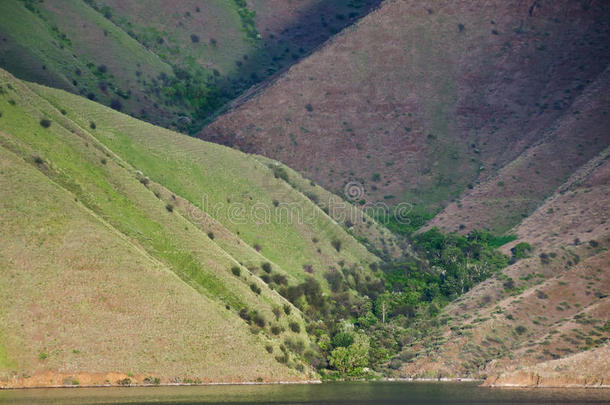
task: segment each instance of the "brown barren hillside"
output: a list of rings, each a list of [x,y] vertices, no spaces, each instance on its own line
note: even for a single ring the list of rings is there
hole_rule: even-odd
[[[606,346],[597,353],[605,353],[610,335],[610,255],[607,250],[610,243],[610,200],[610,158],[606,150],[586,164],[563,185],[529,217],[512,231],[519,238],[502,248],[508,253],[518,243],[529,243],[533,249],[529,257],[517,261],[501,274],[480,284],[445,309],[446,325],[439,330],[436,340],[414,344],[406,350],[409,359],[401,372],[407,375],[469,375],[488,378],[489,385],[598,385],[609,378],[607,367],[587,360],[596,356],[588,350]],[[547,370],[540,381],[536,380],[537,370]],[[566,358],[562,365],[551,360]]]
[[[494,176],[498,170],[548,138],[549,130],[570,115],[578,114],[573,106],[591,86],[605,86],[606,76],[600,77],[608,65],[608,26],[610,7],[601,1],[489,1],[482,4],[465,1],[387,1],[377,10],[336,37],[322,49],[293,67],[284,75],[266,88],[249,95],[249,99],[202,130],[200,137],[278,159],[337,192],[349,181],[361,182],[367,199],[377,201],[423,203],[429,208],[440,207],[466,190]],[[590,131],[599,138],[597,144],[583,145],[582,163],[605,147],[608,138],[595,129],[608,124],[608,115],[592,107],[591,114],[580,114],[579,131]],[[569,175],[569,169],[557,172],[532,198],[535,202],[520,208],[528,213]],[[501,227],[517,224],[517,219],[501,222]]]

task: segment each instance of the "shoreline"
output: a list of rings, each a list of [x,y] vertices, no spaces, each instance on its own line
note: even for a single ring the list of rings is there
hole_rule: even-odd
[[[580,384],[576,383],[556,384],[532,384],[504,381],[500,378],[495,377],[485,379],[464,377],[446,378],[417,378],[413,377],[395,378],[389,378],[324,381],[319,379],[294,381],[251,381],[229,382],[176,383],[142,384],[136,383],[123,385],[119,384],[103,384],[69,385],[64,384],[20,386],[0,385],[0,390],[30,390],[53,389],[79,389],[102,388],[144,388],[167,387],[201,387],[224,386],[293,385],[324,384],[330,384],[338,382],[378,382],[401,383],[479,383],[478,387],[497,389],[610,389],[610,386],[601,381],[597,384]]]

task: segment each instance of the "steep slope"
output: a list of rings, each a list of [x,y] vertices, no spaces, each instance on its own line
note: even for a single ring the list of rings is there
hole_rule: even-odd
[[[586,354],[588,350],[606,346],[610,335],[610,257],[608,250],[610,239],[609,215],[610,171],[609,151],[605,150],[581,168],[531,215],[512,231],[519,238],[501,248],[508,253],[527,242],[531,247],[531,252],[526,248],[519,257],[524,257],[509,267],[499,276],[482,283],[447,308],[444,316],[446,324],[438,330],[438,339],[415,344],[405,351],[412,353],[410,362],[404,366],[403,372],[408,374],[426,371],[433,375],[447,375],[453,373],[460,375],[488,376],[490,385],[516,384],[518,379],[525,385],[532,384],[532,379],[523,379],[538,370],[550,370],[551,362],[548,366],[537,363],[563,358],[575,353],[586,352],[563,363],[573,365],[572,369],[559,368],[557,373],[543,375],[541,385],[559,384],[563,375],[565,384],[596,384],[608,378],[607,369],[586,361],[595,354]],[[507,375],[506,379],[496,380],[497,375]]]
[[[304,379],[308,369],[298,348],[310,345],[302,314],[276,291],[313,276],[326,289],[325,274],[331,266],[348,266],[370,274],[369,265],[379,260],[313,203],[254,157],[158,128],[65,92],[20,82],[6,72],[0,72],[0,144],[2,148],[2,263],[0,370],[4,385],[55,385],[76,379],[99,385],[111,376],[110,384],[128,378],[141,383],[147,377],[170,381],[220,381]],[[373,222],[367,232],[378,240],[383,229]],[[340,241],[339,249],[331,245],[334,240]]]
[[[543,140],[548,140],[548,130],[582,107],[571,107],[591,85],[604,90],[608,77],[602,75],[608,65],[609,7],[603,2],[577,1],[491,1],[476,5],[466,1],[445,1],[430,3],[402,1],[384,3],[382,7],[336,37],[325,47],[296,65],[265,89],[248,95],[247,101],[213,122],[200,133],[200,137],[261,154],[283,161],[335,192],[342,192],[347,183],[360,182],[367,201],[406,202],[422,205],[432,213],[476,184],[496,175],[497,171]],[[591,106],[591,115],[580,115],[579,130],[600,137],[596,145],[585,145],[576,167],[607,146],[608,138],[599,133],[599,128],[608,125],[608,116]],[[568,169],[551,176],[540,174],[545,186],[532,196],[533,204],[510,208],[527,214],[570,175]],[[506,229],[518,223],[519,214],[499,224],[497,228]],[[480,225],[495,228],[496,224],[489,220]],[[598,78],[604,83],[592,84]],[[596,102],[603,103],[603,94]]]
[[[0,3],[0,66],[23,79],[61,88],[93,99],[154,123],[187,131],[199,130],[204,120],[229,100],[278,71],[294,63],[335,33],[378,4],[381,0],[366,0],[355,2],[351,0],[302,0],[297,3],[274,0],[227,0],[170,2],[162,0],[147,1],[81,0],[56,1],[8,0]]]
[[[108,223],[75,199],[72,194],[55,183],[33,165],[2,147],[0,151],[2,240],[1,248],[0,297],[2,304],[0,327],[6,359],[0,370],[0,386],[30,385],[26,376],[36,376],[42,372],[45,379],[36,381],[37,385],[65,385],[86,384],[87,375],[99,373],[90,383],[104,384],[107,377],[113,385],[120,379],[129,378],[141,382],[148,376],[162,377],[165,382],[171,379],[201,379],[205,381],[252,381],[259,377],[272,380],[303,378],[279,363],[263,349],[263,338],[251,334],[243,322],[228,310],[186,284],[165,266],[115,230]]]

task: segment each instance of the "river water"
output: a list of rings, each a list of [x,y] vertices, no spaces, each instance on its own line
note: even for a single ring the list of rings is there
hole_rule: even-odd
[[[610,404],[610,389],[528,389],[480,388],[475,383],[385,382],[355,382],[353,383],[333,383],[302,385],[199,386],[173,387],[49,389],[16,390],[0,391],[0,404],[23,405],[27,404],[66,405],[107,404],[263,404],[282,405],[286,404],[337,405],[363,405],[406,404],[410,405],[425,404],[533,404],[537,405],[558,404]]]

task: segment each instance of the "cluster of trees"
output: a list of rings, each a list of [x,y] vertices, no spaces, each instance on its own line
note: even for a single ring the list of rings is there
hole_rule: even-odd
[[[373,267],[372,273],[355,266],[343,266],[339,269],[332,268],[324,275],[331,290],[330,295],[324,292],[319,282],[312,277],[297,286],[285,286],[278,291],[303,311],[309,320],[308,331],[316,340],[316,347],[310,348],[305,354],[305,358],[322,372],[332,376],[351,377],[361,376],[371,370],[381,371],[394,364],[390,361],[397,356],[403,346],[414,339],[421,338],[424,330],[421,325],[438,324],[437,316],[444,305],[467,291],[475,285],[498,272],[508,264],[509,258],[496,250],[499,241],[489,233],[474,231],[467,235],[444,234],[434,229],[412,237],[411,243],[420,258],[406,257],[397,261],[387,261]]]

